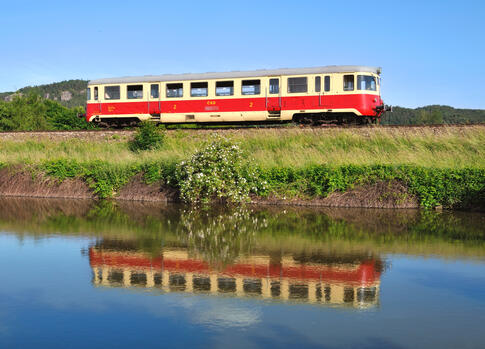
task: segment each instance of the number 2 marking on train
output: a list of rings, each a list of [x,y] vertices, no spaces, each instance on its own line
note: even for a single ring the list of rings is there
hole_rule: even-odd
[[[249,107],[252,108],[254,104],[253,102],[250,102]]]
[[[173,110],[176,110],[177,108],[176,104],[173,105]]]

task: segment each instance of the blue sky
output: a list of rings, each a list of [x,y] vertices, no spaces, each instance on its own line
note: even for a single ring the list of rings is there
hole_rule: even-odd
[[[237,70],[350,64],[379,66],[383,68],[382,95],[387,104],[415,107],[432,104],[444,104],[456,107],[485,109],[485,2],[477,1],[313,1],[229,1],[89,1],[17,1],[2,2],[0,14],[0,36],[3,42],[0,57],[0,91],[11,91],[22,87],[76,78],[87,79],[134,75]]]

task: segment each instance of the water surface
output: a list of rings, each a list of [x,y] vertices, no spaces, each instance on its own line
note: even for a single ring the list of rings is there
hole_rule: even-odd
[[[416,211],[285,208],[264,207],[195,209],[179,206],[81,201],[0,199],[0,348],[12,348],[199,347],[264,348],[268,347],[335,348],[479,348],[484,346],[485,298],[485,218],[482,214]]]

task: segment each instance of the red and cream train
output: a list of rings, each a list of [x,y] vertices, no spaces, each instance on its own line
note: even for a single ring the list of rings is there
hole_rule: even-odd
[[[388,108],[380,97],[380,68],[361,66],[328,66],[311,68],[243,71],[195,74],[178,74],[150,76],[100,79],[90,81],[87,90],[87,106],[86,121],[97,122],[107,125],[130,125],[146,119],[162,123],[248,123],[271,122],[339,123],[354,122],[360,123],[377,122]]]

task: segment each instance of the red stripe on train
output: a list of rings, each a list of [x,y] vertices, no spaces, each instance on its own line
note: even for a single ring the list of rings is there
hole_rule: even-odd
[[[353,108],[358,110],[361,114],[371,116],[376,114],[373,108],[383,103],[379,96],[364,94],[354,94],[352,95],[331,95],[315,96],[281,97],[281,102],[279,97],[237,98],[192,100],[174,100],[152,101],[114,102],[92,103],[87,104],[87,119],[89,120],[92,116],[99,115],[122,115],[186,113],[211,113],[265,111],[276,107],[285,110],[345,109]]]

